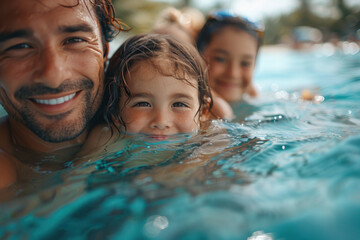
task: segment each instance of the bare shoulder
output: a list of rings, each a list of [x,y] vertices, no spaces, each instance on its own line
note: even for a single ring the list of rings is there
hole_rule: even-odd
[[[89,133],[87,138],[81,149],[81,150],[78,154],[78,156],[82,156],[90,154],[96,152],[100,150],[106,145],[113,141],[113,139],[117,136],[117,130],[110,127],[106,125],[98,125],[93,128]]]
[[[4,188],[8,186],[9,186],[15,182],[17,178],[16,169],[16,161],[15,157],[11,155],[13,148],[9,130],[8,117],[6,116],[1,118],[0,119],[0,174],[0,189]]]
[[[15,158],[6,152],[0,149],[0,189],[6,188],[16,182],[17,178],[16,168],[15,163]]]
[[[232,109],[228,102],[227,102],[222,98],[218,96],[214,96],[213,99],[213,106],[211,110],[211,111],[216,117],[217,118],[229,120],[231,120],[234,118],[234,114]]]
[[[9,127],[8,118],[7,116],[0,118],[0,150],[10,153],[12,152],[12,144]]]
[[[3,116],[5,117],[0,117],[0,131],[1,133],[0,138],[2,138],[4,134],[3,133],[7,132],[7,133],[9,132],[8,125],[9,127],[8,120],[8,116]]]

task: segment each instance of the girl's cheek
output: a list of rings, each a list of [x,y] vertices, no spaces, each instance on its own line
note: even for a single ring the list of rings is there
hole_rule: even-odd
[[[142,119],[142,118],[146,117],[146,114],[142,113],[144,112],[138,111],[129,110],[125,111],[123,115],[125,120],[127,120],[129,122],[135,122]]]

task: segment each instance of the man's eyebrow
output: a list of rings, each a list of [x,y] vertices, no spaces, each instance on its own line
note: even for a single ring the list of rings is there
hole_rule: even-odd
[[[84,24],[86,23],[82,24],[74,25],[64,26],[60,26],[59,28],[59,32],[64,33],[84,32],[88,32],[90,33],[94,32],[94,28],[88,24]]]
[[[33,35],[33,32],[31,30],[25,29],[21,29],[19,30],[18,30],[10,32],[4,32],[0,33],[0,43],[8,40],[16,38],[29,37]]]
[[[18,38],[29,37],[33,36],[33,31],[32,31],[28,29],[20,29],[15,31],[9,32],[1,32],[0,35],[0,43],[11,39]],[[94,28],[88,24],[84,23],[84,24],[73,25],[67,26],[62,26],[59,28],[59,32],[64,33],[83,32],[90,32],[90,33],[94,32]]]

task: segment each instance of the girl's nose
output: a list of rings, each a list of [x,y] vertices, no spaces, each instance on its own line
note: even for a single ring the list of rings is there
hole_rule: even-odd
[[[171,127],[172,125],[170,114],[170,112],[164,109],[158,109],[154,111],[154,114],[151,122],[150,123],[150,128],[155,128],[161,130],[167,129]]]

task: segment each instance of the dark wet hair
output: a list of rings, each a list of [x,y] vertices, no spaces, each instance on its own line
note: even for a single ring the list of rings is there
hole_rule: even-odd
[[[235,15],[225,11],[219,11],[209,15],[203,27],[198,36],[197,43],[197,47],[200,53],[203,53],[215,34],[217,34],[225,27],[230,26],[235,28],[246,32],[253,36],[257,42],[257,51],[261,47],[264,30],[261,25],[259,26],[245,18]]]
[[[105,49],[106,49],[105,53],[107,53],[106,44],[114,39],[119,32],[124,31],[129,31],[131,28],[115,16],[115,10],[113,5],[112,0],[88,0],[93,7],[101,28],[102,37],[102,41]],[[87,1],[85,0],[74,0],[73,4],[66,5],[62,5],[62,6],[70,8],[78,6],[80,3],[80,1]]]
[[[171,76],[193,85],[188,79],[197,79],[199,104],[198,115],[205,113],[211,109],[212,105],[212,96],[207,81],[207,77],[205,64],[195,47],[188,43],[182,43],[170,36],[157,34],[146,34],[142,35],[137,35],[132,37],[123,43],[111,58],[107,70],[105,80],[105,89],[103,105],[105,108],[103,114],[105,122],[117,126],[118,122],[126,128],[125,124],[121,116],[122,106],[119,105],[123,93],[125,93],[128,97],[132,95],[127,86],[127,82],[128,72],[137,64],[142,61],[147,61],[160,73],[166,76]],[[157,60],[166,61],[173,67],[165,69],[159,64]]]

